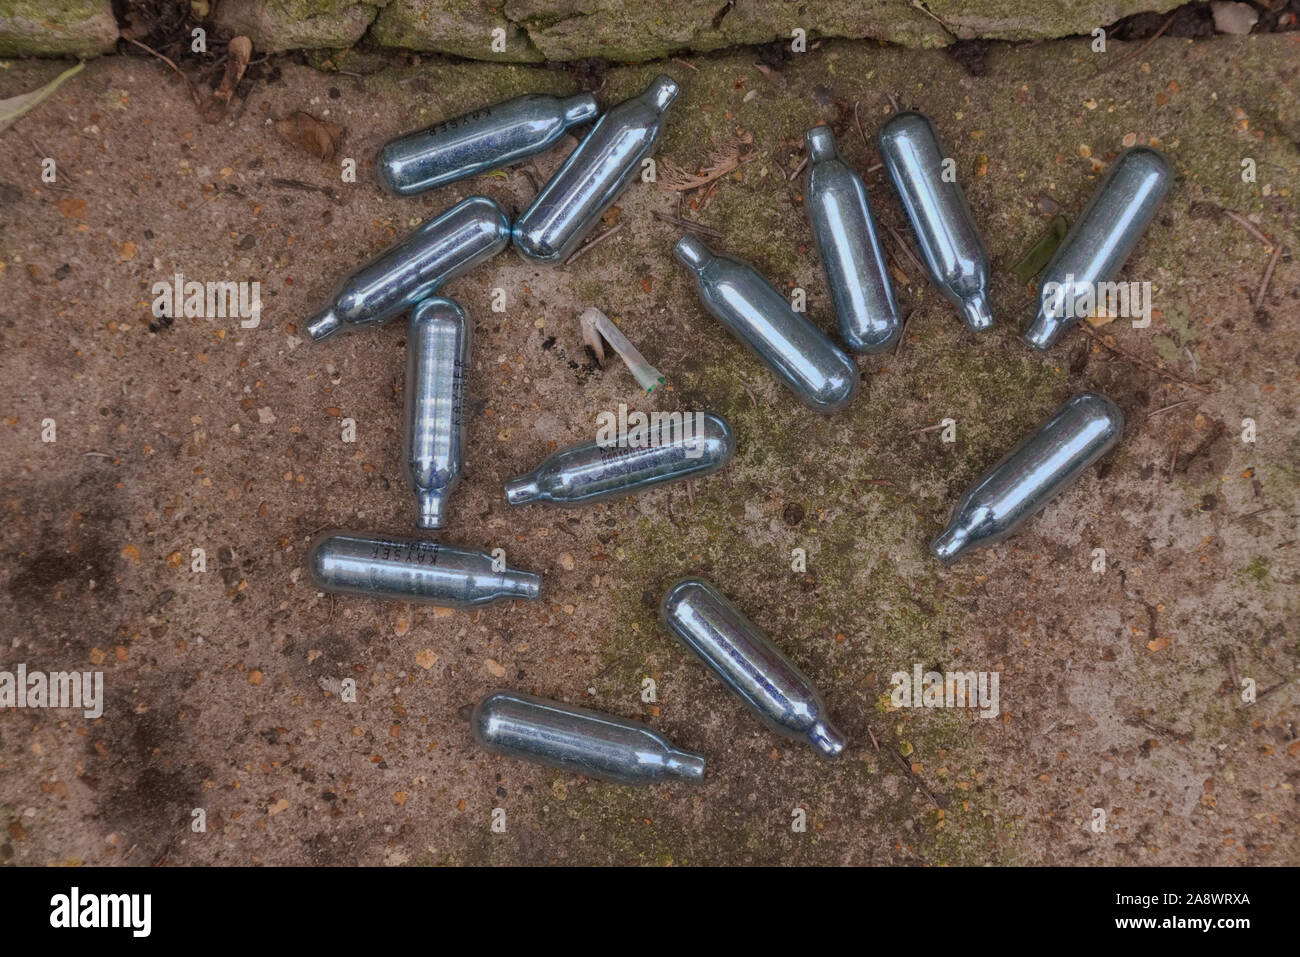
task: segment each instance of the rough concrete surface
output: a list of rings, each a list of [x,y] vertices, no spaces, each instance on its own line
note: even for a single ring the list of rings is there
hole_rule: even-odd
[[[36,55],[43,56],[74,55],[88,57],[111,51],[118,39],[118,26],[109,0],[0,0],[0,56]]]
[[[568,74],[536,67],[431,61],[365,76],[322,73],[285,59],[262,64],[224,122],[204,125],[178,77],[146,56],[100,58],[0,136],[0,502],[2,667],[104,672],[104,715],[27,708],[0,712],[0,859],[15,863],[446,863],[1297,864],[1298,429],[1300,47],[1294,34],[1200,41],[1162,39],[1126,62],[1136,43],[1095,55],[1086,40],[993,46],[973,71],[945,54],[836,41],[761,71],[751,50],[609,70],[598,81],[602,105],[636,93],[660,70],[683,83],[658,158],[695,172],[738,147],[749,163],[688,199],[679,213],[726,234],[715,246],[750,259],[782,289],[807,289],[810,317],[831,330],[828,296],[799,198],[803,130],[825,119],[859,171],[878,163],[869,139],[897,102],[929,112],[942,132],[994,261],[998,328],[976,340],[891,236],[887,245],[909,326],[898,354],[859,358],[864,390],[849,411],[824,418],[804,409],[701,308],[670,250],[680,231],[651,214],[679,215],[677,194],[637,182],[608,219],[623,228],[568,268],[546,272],[506,253],[448,288],[475,319],[466,476],[451,501],[447,540],[506,551],[511,565],[543,574],[543,599],[459,612],[318,594],[302,577],[305,544],[325,526],[409,530],[414,506],[398,465],[405,326],[401,322],[312,345],[301,328],[341,275],[456,199],[482,191],[518,212],[574,140],[526,165],[404,201],[382,194],[370,158],[389,136],[524,90],[572,91]],[[1039,356],[1018,340],[1034,296],[1010,271],[1059,212],[1072,219],[1125,142],[1159,144],[1177,168],[1177,185],[1123,275],[1154,284],[1151,328],[1119,319]],[[738,458],[717,476],[582,510],[509,509],[500,487],[558,446],[592,437],[596,415],[623,402],[641,410],[714,409],[736,427]],[[683,573],[711,577],[816,680],[851,747],[836,764],[769,733],[655,622],[663,588]],[[1113,397],[1129,418],[1122,444],[1014,538],[945,570],[925,550],[964,487],[1069,395],[1090,388]],[[710,761],[702,786],[618,787],[482,753],[469,738],[468,707],[493,688],[519,689],[643,720]],[[193,281],[260,281],[264,313],[254,330],[226,317],[154,322],[152,285],[178,273]],[[891,706],[890,674],[922,668],[1000,673],[1000,714]],[[589,304],[606,310],[669,381],[647,399],[618,362],[599,369],[584,350],[576,317]],[[273,121],[299,109],[344,127],[358,182],[277,137]],[[36,88],[64,65],[13,61],[0,72],[0,98]],[[911,243],[896,197],[876,169],[865,176],[878,217]],[[357,702],[339,700],[343,678],[356,679]],[[807,550],[807,573],[791,571],[793,548]],[[956,442],[927,427],[954,418]],[[493,808],[506,810],[505,833],[490,831]],[[43,158],[57,161],[57,181],[41,181]],[[491,312],[492,289],[506,290],[506,311]],[[657,702],[641,701],[644,678],[657,682]]]
[[[788,39],[797,28],[811,38],[874,38],[908,46],[935,47],[970,38],[1029,39],[1085,34],[1143,11],[1163,12],[1178,6],[1179,0],[1053,0],[1028,6],[1016,0],[930,0],[926,5],[905,0],[822,0],[816,3],[792,3],[787,0],[687,0],[668,7],[628,0],[231,0],[120,0],[128,36],[153,15],[169,20],[185,8],[208,29],[249,35],[259,50],[338,49],[351,46],[368,34],[377,44],[493,61],[527,62],[571,60],[590,57],[643,62],[683,50],[707,51],[735,45]],[[0,0],[0,55],[97,54],[111,48],[119,32],[109,0]]]

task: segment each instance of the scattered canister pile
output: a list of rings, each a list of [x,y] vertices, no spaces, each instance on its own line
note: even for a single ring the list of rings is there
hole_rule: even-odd
[[[409,314],[402,462],[415,499],[415,527],[428,532],[449,526],[449,500],[461,473],[472,322],[459,304],[436,294],[447,282],[512,245],[530,262],[553,266],[565,262],[652,156],[680,87],[661,75],[640,95],[600,113],[594,96],[523,95],[397,138],[382,148],[377,165],[384,187],[397,196],[410,196],[522,160],[555,145],[569,129],[595,123],[514,224],[491,198],[473,195],[435,217],[344,279],[306,328],[313,340]],[[672,253],[691,272],[703,306],[810,409],[829,415],[847,409],[859,392],[860,373],[854,359],[751,266],[686,234]],[[811,680],[712,583],[685,577],[671,586],[660,604],[661,623],[775,733],[806,742],[823,757],[836,758],[847,746]],[[1075,395],[971,486],[930,549],[945,564],[1012,534],[1118,442],[1124,417],[1105,395]],[[680,749],[644,724],[502,690],[480,700],[471,719],[474,738],[484,749],[623,784],[702,779],[706,758]],[[319,589],[331,592],[465,608],[540,595],[540,575],[510,568],[487,552],[412,535],[331,530],[316,537],[309,549],[308,572]],[[854,353],[892,349],[904,328],[863,180],[840,154],[828,126],[808,130],[805,204],[843,343]],[[994,326],[989,257],[933,123],[922,114],[908,111],[893,116],[878,132],[878,151],[935,285],[976,334]],[[640,441],[615,446],[597,441],[562,449],[504,487],[508,504],[579,506],[714,472],[729,463],[737,444],[730,425],[717,414],[685,413],[695,428],[647,427]],[[1034,348],[1048,349],[1066,330],[1085,286],[1113,280],[1169,190],[1173,172],[1160,152],[1137,146],[1118,157],[1044,272],[1040,308],[1023,337]]]

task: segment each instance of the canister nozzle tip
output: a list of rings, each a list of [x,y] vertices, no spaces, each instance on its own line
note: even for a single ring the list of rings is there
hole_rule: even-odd
[[[540,495],[540,489],[536,480],[531,476],[522,476],[510,480],[505,483],[505,495],[508,503],[512,505],[524,504],[534,500]]]
[[[540,595],[541,587],[541,576],[536,573],[508,569],[502,574],[503,592],[510,596],[526,599],[536,599]]]
[[[1051,347],[1058,337],[1062,329],[1062,324],[1060,320],[1051,316],[1040,310],[1033,322],[1026,328],[1022,337],[1026,343],[1039,350],[1045,350]]]
[[[969,544],[967,532],[957,527],[949,527],[933,540],[930,547],[933,555],[945,564],[951,564],[962,554]]]
[[[419,511],[417,519],[417,526],[422,529],[442,529],[445,520],[446,498],[445,490],[423,490],[417,493]]]
[[[674,247],[674,254],[679,261],[691,268],[697,270],[702,268],[713,258],[713,254],[706,244],[693,235],[686,235],[681,237]]]
[[[661,73],[651,84],[647,91],[648,97],[660,111],[664,110],[673,102],[680,90],[679,84],[669,76]]]
[[[598,103],[592,94],[584,93],[568,98],[564,103],[565,120],[568,125],[576,125],[594,119],[599,113]]]
[[[834,758],[839,756],[844,750],[846,746],[846,741],[842,734],[828,722],[820,721],[809,731],[809,737],[820,752],[827,757]]]
[[[703,779],[706,766],[706,759],[702,756],[683,751],[674,751],[668,755],[666,766],[669,773],[676,777],[691,781],[698,781]]]
[[[815,162],[835,158],[837,151],[834,136],[830,128],[824,125],[819,125],[808,130],[805,135],[805,141],[811,162]]]
[[[319,313],[308,321],[306,328],[309,335],[313,341],[319,341],[326,338],[341,328],[342,322],[331,307]]]
[[[977,293],[963,301],[963,312],[966,325],[973,331],[984,331],[994,326],[994,318],[991,306],[986,296],[982,293]]]

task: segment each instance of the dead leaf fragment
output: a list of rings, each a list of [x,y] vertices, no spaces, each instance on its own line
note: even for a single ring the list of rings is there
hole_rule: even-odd
[[[250,39],[245,36],[239,36],[229,40],[225,73],[220,84],[211,94],[200,110],[201,116],[206,123],[216,123],[225,117],[232,97],[238,84],[242,78],[250,59],[252,48]]]
[[[322,121],[307,113],[301,111],[297,111],[276,122],[275,127],[277,132],[283,139],[315,156],[322,161],[328,161],[333,158],[344,132],[342,127]]]
[[[788,85],[786,80],[780,73],[760,62],[755,62],[755,67],[768,81],[779,88],[783,89]]]
[[[85,198],[75,197],[70,197],[63,200],[59,203],[59,209],[64,218],[75,219],[85,218],[87,205]]]

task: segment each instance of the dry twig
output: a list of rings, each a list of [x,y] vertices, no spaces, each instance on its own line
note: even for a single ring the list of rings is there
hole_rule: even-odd
[[[678,226],[682,228],[715,238],[722,239],[725,234],[720,231],[678,216],[674,216],[656,211],[652,211],[653,217],[663,222]]]
[[[1253,304],[1255,309],[1261,308],[1269,287],[1275,267],[1283,250],[1283,246],[1280,242],[1275,245],[1273,253],[1268,262]]]
[[[1150,418],[1165,412],[1188,404],[1192,400],[1184,400],[1165,406],[1148,414],[1147,418]]]
[[[1244,216],[1234,211],[1219,207],[1223,212],[1227,216],[1244,227],[1250,233],[1266,245],[1271,247],[1275,244]]]
[[[1080,330],[1109,350],[1162,377],[1181,385],[1189,387],[1207,394],[1212,390],[1203,385],[1180,377],[1158,365],[1133,354],[1114,343],[1107,341],[1103,335],[1090,327],[1087,322],[1077,323]]]
[[[605,241],[622,229],[621,223],[605,231],[577,250],[565,261],[564,265],[568,266],[593,248]]]
[[[1127,54],[1114,64],[1099,70],[1097,75],[1101,75],[1114,69],[1118,68],[1127,62],[1139,56],[1153,44],[1172,24],[1177,13],[1170,15],[1154,34],[1145,41],[1136,49]]]
[[[169,58],[143,43],[129,36],[123,35],[123,39],[143,49],[155,57],[163,61],[179,76],[185,81],[196,107],[201,107],[202,103],[200,95],[187,75]]]

